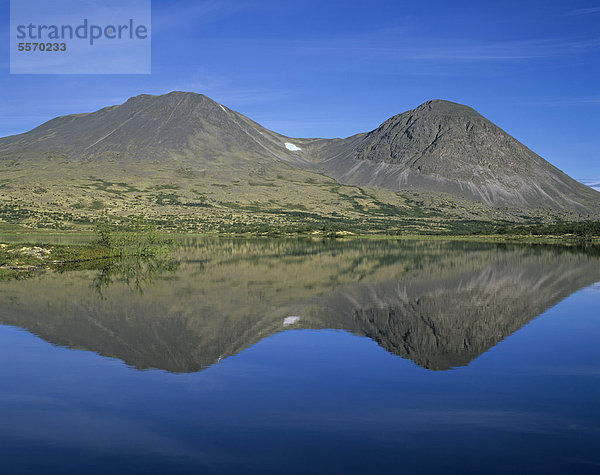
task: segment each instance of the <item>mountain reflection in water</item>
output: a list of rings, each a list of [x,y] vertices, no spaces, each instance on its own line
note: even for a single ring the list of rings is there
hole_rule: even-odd
[[[153,274],[144,292],[134,292],[123,278],[105,279],[101,296],[97,293],[98,271],[49,272],[27,280],[0,283],[0,323],[26,329],[55,345],[88,350],[119,359],[138,369],[155,368],[178,373],[199,371],[279,331],[291,329],[339,329],[372,339],[386,350],[433,371],[465,365],[569,295],[600,280],[600,259],[582,252],[532,247],[434,241],[333,241],[283,240],[191,239],[177,251],[178,264]]]

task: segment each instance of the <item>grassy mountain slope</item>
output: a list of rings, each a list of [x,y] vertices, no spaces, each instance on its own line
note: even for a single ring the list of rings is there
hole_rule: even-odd
[[[164,226],[178,229],[209,231],[320,228],[413,232],[449,230],[461,220],[521,220],[528,216],[549,219],[582,219],[600,214],[600,194],[573,181],[467,107],[438,100],[390,119],[375,131],[343,139],[292,139],[271,131],[201,94],[175,92],[160,96],[142,95],[92,113],[64,116],[51,120],[27,133],[0,139],[0,222],[35,227],[66,228],[88,224],[103,211],[121,217],[144,213]]]

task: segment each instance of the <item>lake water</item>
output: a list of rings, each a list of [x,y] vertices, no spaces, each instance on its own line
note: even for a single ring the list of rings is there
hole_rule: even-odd
[[[60,274],[49,272],[19,281],[0,282],[0,448],[2,472],[157,473],[600,473],[600,258],[582,251],[469,243],[375,240],[347,241],[189,239],[169,263],[135,265],[107,263]]]

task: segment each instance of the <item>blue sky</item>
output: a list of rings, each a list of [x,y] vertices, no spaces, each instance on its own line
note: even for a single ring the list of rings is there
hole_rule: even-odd
[[[372,129],[391,116],[412,108],[432,98],[442,98],[470,105],[546,159],[575,178],[600,178],[600,1],[561,0],[529,1],[378,1],[297,0],[292,2],[258,0],[152,1],[152,75],[9,75],[9,41],[2,42],[0,68],[0,136],[24,132],[58,115],[92,111],[142,93],[159,94],[175,90],[201,92],[280,133],[297,137],[341,137]],[[2,0],[1,33],[8,39],[9,0]]]

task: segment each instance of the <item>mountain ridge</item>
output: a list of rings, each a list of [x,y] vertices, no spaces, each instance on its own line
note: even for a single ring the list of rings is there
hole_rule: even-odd
[[[49,208],[70,220],[89,219],[104,209],[121,216],[140,211],[155,216],[203,216],[217,223],[231,214],[231,221],[252,221],[246,211],[263,212],[262,221],[272,223],[273,213],[281,216],[274,221],[303,223],[317,216],[338,222],[369,220],[375,210],[382,227],[386,217],[406,216],[415,219],[435,215],[452,219],[507,219],[513,221],[529,216],[550,220],[600,217],[600,194],[566,175],[468,106],[439,99],[429,101],[412,110],[391,117],[374,130],[343,138],[291,138],[270,130],[202,94],[177,91],[162,95],[137,95],[123,103],[88,113],[60,116],[22,134],[0,138],[0,207],[9,206],[9,215],[33,213],[38,217],[18,221],[34,227]],[[419,229],[432,226],[424,220]]]

